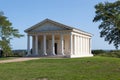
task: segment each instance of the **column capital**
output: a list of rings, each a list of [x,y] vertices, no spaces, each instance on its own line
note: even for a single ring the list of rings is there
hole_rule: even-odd
[[[44,33],[43,36],[46,36],[46,33]]]
[[[30,36],[28,33],[27,36]]]
[[[52,35],[55,35],[55,33],[52,33]]]
[[[70,35],[73,35],[72,31],[71,33],[70,31]]]

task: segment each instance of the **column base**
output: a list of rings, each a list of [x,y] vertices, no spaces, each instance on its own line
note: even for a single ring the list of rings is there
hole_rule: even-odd
[[[31,55],[30,51],[25,55],[27,56]]]
[[[61,53],[61,55],[66,55],[63,53]]]
[[[38,56],[40,54],[34,54],[32,55]]]
[[[34,55],[38,55],[38,53],[34,53],[36,54],[32,54]]]
[[[42,54],[45,55],[47,55],[47,53]]]
[[[51,55],[57,55],[55,53],[51,53]]]
[[[28,54],[25,56],[30,56],[32,54]]]

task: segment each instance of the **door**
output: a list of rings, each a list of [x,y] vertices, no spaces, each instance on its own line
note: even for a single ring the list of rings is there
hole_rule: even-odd
[[[57,43],[54,44],[55,48],[55,53],[57,56]]]

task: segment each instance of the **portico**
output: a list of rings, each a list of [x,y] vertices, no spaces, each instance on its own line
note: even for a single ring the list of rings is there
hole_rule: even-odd
[[[27,34],[27,56],[42,56],[49,55],[47,56],[61,55],[69,57],[85,57],[94,56],[91,53],[91,47],[90,49],[91,45],[90,42],[91,38],[91,34],[76,29],[62,24],[48,19],[47,19],[43,21],[25,30],[25,31]],[[29,37],[32,37],[32,50],[31,52],[30,46],[31,38]]]
[[[42,34],[38,33],[32,34],[30,35],[29,33],[27,41],[28,42],[27,45],[28,43],[27,47],[28,55],[34,54],[35,55],[64,55],[64,50],[65,44],[68,46],[67,43],[68,45],[68,42],[64,43],[65,40],[63,39],[65,39],[64,36],[71,36],[69,32],[68,33],[64,32],[66,33],[62,32],[57,32],[51,33],[53,32],[49,33],[51,32],[47,32],[43,33],[40,33]],[[30,47],[30,37],[32,37],[32,53],[29,51],[31,50]],[[70,45],[69,46],[70,48]]]

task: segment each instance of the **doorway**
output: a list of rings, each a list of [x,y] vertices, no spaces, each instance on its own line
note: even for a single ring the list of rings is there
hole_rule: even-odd
[[[57,56],[57,43],[54,44],[55,48],[55,53]]]

